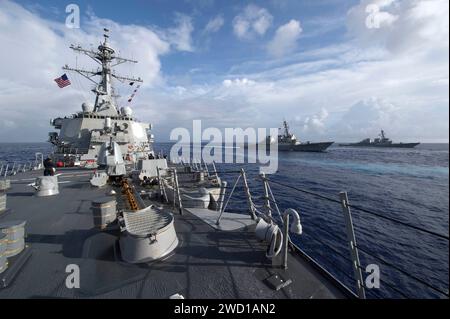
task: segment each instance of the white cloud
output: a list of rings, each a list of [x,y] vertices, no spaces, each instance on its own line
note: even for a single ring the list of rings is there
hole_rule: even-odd
[[[387,99],[378,97],[371,97],[357,102],[344,112],[339,120],[328,128],[328,133],[338,137],[342,141],[356,141],[366,138],[373,138],[377,136],[382,129],[386,131],[387,135],[395,141],[400,142],[419,142],[448,141],[444,132],[448,131],[448,121],[441,119],[445,116],[448,120],[448,109],[443,112],[440,105],[434,105],[428,106],[425,111],[424,105],[409,105],[406,109],[403,105],[395,103]]]
[[[328,111],[324,108],[322,108],[318,113],[311,116],[306,117],[304,121],[303,122],[303,126],[302,128],[304,133],[315,133],[320,134],[324,132],[325,128],[325,122],[329,115]]]
[[[402,117],[398,114],[401,109],[389,101],[378,97],[371,97],[366,99],[359,101],[353,105],[343,114],[341,119],[334,128],[340,130],[342,135],[349,138],[353,136],[365,136],[369,137],[378,134],[381,129],[390,130],[391,132],[398,133],[398,128]]]
[[[347,16],[349,33],[345,41],[317,49],[265,60],[246,61],[232,71],[220,85],[211,84],[203,87],[201,94],[193,95],[182,102],[196,110],[209,109],[200,115],[193,112],[190,116],[204,119],[213,125],[276,127],[283,118],[293,114],[300,118],[301,138],[313,141],[319,138],[340,141],[350,141],[376,135],[383,127],[392,139],[404,141],[425,141],[448,140],[449,84],[448,39],[444,39],[448,31],[445,27],[448,16],[448,6],[438,0],[420,1],[403,1],[385,0],[378,3],[382,11],[399,17],[389,25],[385,24],[378,30],[367,29],[365,25],[365,5],[375,1],[364,1],[354,8],[363,8],[357,22],[365,29],[358,32],[351,29],[356,21],[351,13]],[[247,24],[243,34],[251,27]],[[190,92],[195,91],[195,87],[188,88]]]
[[[100,18],[91,13],[88,19],[84,20],[83,30],[79,30],[75,39],[70,39],[74,36],[71,31],[63,26],[58,26],[59,30],[63,34],[63,38],[59,38],[61,49],[66,48],[69,43],[79,44],[85,47],[87,43],[93,43],[97,44],[101,39],[102,31],[105,26],[111,31],[110,42],[117,50],[119,54],[127,57],[131,57],[139,62],[136,66],[125,64],[116,68],[119,73],[128,74],[132,69],[133,75],[138,76],[146,80],[144,86],[152,86],[162,81],[160,71],[161,67],[160,56],[170,52],[170,43],[162,38],[156,31],[145,27],[134,25],[125,25],[119,24],[111,20]],[[65,50],[68,51],[60,59],[69,63],[75,54],[69,50]],[[56,24],[44,20],[40,20],[45,24]],[[84,64],[85,60],[79,60]],[[61,66],[53,63],[57,67]]]
[[[217,32],[221,29],[224,24],[224,18],[220,15],[219,15],[214,18],[210,20],[209,21],[205,27],[203,31],[205,34],[208,33],[213,33]]]
[[[378,133],[379,129],[385,128],[394,139],[406,141],[417,140],[427,141],[447,139],[448,133],[448,60],[429,60],[426,55],[387,56],[376,53],[371,54],[352,45],[338,50],[332,47],[324,48],[332,53],[333,59],[325,55],[319,54],[319,58],[310,62],[303,62],[256,73],[247,73],[224,81],[220,87],[209,87],[207,96],[212,101],[218,100],[239,109],[240,117],[234,117],[234,113],[229,113],[224,108],[223,117],[233,117],[235,125],[252,120],[259,125],[269,127],[276,126],[283,117],[295,114],[301,117],[302,139],[314,140],[319,137],[339,141],[349,141],[353,139],[361,139]],[[250,79],[254,82],[250,85],[243,85],[243,79]],[[312,57],[307,53],[306,58]],[[336,51],[341,53],[335,56]]]
[[[191,17],[183,14],[177,14],[175,20],[177,26],[173,28],[167,29],[169,30],[163,32],[163,36],[165,34],[166,39],[180,51],[184,51],[193,52],[194,48],[192,38],[192,33],[194,30]]]
[[[177,86],[176,88],[175,86],[175,91],[177,95],[182,95],[186,93],[187,91],[187,89],[185,87],[181,86]]]
[[[267,9],[258,7],[258,6],[251,4],[245,8],[243,12],[236,16],[233,21],[233,26],[234,32],[237,37],[241,39],[247,39],[252,38],[257,35],[262,37],[270,27],[272,23],[273,19],[272,15],[268,11]]]
[[[243,79],[237,78],[233,80],[227,79],[223,81],[223,85],[226,87],[230,87],[237,86],[237,87],[248,86],[254,84],[255,84],[255,82],[246,78],[241,78]]]
[[[275,56],[280,57],[286,54],[290,53],[295,50],[299,38],[302,31],[299,20],[292,20],[286,24],[279,27],[276,32],[274,37],[268,45],[268,49],[269,53]]]
[[[391,53],[396,54],[401,54],[412,51],[415,52],[433,49],[441,50],[449,47],[449,4],[448,0],[384,0],[378,1],[362,0],[360,4],[350,9],[348,13],[347,23],[349,34],[359,41],[365,46],[380,46],[386,49]],[[379,28],[371,28],[366,25],[369,14],[366,12],[366,8],[377,4],[380,8],[376,16],[380,23]]]

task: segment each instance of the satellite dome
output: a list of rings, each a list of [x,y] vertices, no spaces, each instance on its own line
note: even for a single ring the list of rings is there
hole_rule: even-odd
[[[121,110],[123,115],[127,116],[131,116],[132,114],[132,109],[130,107],[126,106],[127,107],[123,107]]]
[[[85,102],[83,103],[82,104],[82,108],[83,112],[92,112],[93,110],[93,106],[90,104],[86,102]]]

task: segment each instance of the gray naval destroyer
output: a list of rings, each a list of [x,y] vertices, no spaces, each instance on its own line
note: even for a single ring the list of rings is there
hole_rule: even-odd
[[[112,139],[118,144],[127,163],[135,162],[137,158],[151,152],[151,124],[138,122],[133,116],[130,106],[124,106],[119,109],[117,105],[116,98],[112,81],[128,82],[131,84],[143,82],[140,78],[121,77],[112,71],[112,67],[125,63],[137,63],[137,61],[123,58],[115,54],[115,50],[109,45],[107,33],[104,42],[98,47],[98,51],[84,49],[80,46],[70,46],[76,52],[86,54],[100,65],[100,69],[96,71],[86,70],[64,66],[63,70],[75,72],[92,81],[94,76],[99,76],[101,80],[95,86],[92,91],[95,95],[95,101],[93,105],[88,102],[83,102],[81,111],[68,117],[59,117],[50,121],[51,125],[60,132],[49,132],[49,140],[55,147],[53,154],[53,159],[64,164],[76,163],[82,166],[95,165],[101,146]]]
[[[192,160],[168,159],[156,155],[152,147],[151,125],[136,121],[128,108],[119,109],[114,96],[113,79],[127,81],[142,81],[138,79],[119,77],[113,70],[114,65],[125,62],[136,62],[118,57],[108,41],[108,30],[97,52],[73,46],[74,50],[85,54],[99,62],[101,70],[93,72],[63,67],[88,77],[99,76],[100,80],[94,88],[95,100],[93,107],[83,103],[82,111],[71,116],[56,119],[51,122],[61,132],[49,134],[54,147],[53,162],[59,164],[54,175],[51,164],[44,170],[43,154],[37,153],[35,162],[2,166],[0,189],[0,298],[215,298],[219,299],[252,298],[365,298],[360,264],[358,260],[354,235],[349,240],[357,286],[353,288],[346,286],[292,241],[292,237],[301,235],[300,213],[290,208],[280,213],[268,181],[264,175],[256,177],[265,190],[264,205],[255,205],[244,169],[240,171],[235,186],[239,180],[244,180],[245,198],[240,205],[249,212],[245,215],[226,208],[235,188],[230,191],[215,164]],[[343,201],[344,211],[349,210],[344,196]],[[328,143],[313,150],[324,150]]]
[[[384,130],[381,130],[380,136],[376,138],[372,140],[372,139],[368,138],[356,143],[339,144],[339,146],[348,147],[369,147],[392,148],[413,148],[420,144],[421,143],[395,143],[390,139],[386,137]]]
[[[281,151],[311,152],[323,152],[327,150],[334,142],[300,142],[294,134],[290,132],[289,127],[287,121],[283,121],[283,127],[282,129],[283,133],[278,135],[278,150]],[[271,136],[267,136],[266,141],[267,146],[276,142],[275,137]]]

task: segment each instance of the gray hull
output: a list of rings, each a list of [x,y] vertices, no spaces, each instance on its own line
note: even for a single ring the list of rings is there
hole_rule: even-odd
[[[403,143],[383,144],[378,144],[358,143],[352,143],[350,144],[339,144],[339,146],[346,147],[367,147],[386,148],[413,148],[420,144],[421,143]]]
[[[287,145],[279,144],[278,146],[278,150],[281,151],[285,151],[306,152],[323,152],[335,142],[321,142],[319,143],[308,143],[292,145]]]

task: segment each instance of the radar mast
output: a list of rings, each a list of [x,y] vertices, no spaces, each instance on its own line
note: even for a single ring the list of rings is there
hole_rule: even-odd
[[[284,120],[283,123],[284,130],[285,132],[285,136],[288,137],[290,136],[289,128],[288,124],[286,120]]]
[[[126,62],[131,63],[137,63],[137,61],[129,59],[123,58],[115,54],[115,50],[109,45],[109,30],[105,28],[104,31],[104,42],[100,44],[97,51],[84,49],[80,46],[71,45],[70,48],[75,51],[86,55],[100,65],[100,67],[97,71],[93,71],[70,67],[66,64],[63,68],[63,70],[76,72],[95,84],[93,91],[96,96],[94,107],[94,112],[105,112],[114,115],[118,112],[113,93],[114,89],[112,85],[112,77],[122,82],[126,81],[143,83],[142,78],[127,77],[116,74],[113,69],[115,67]],[[93,79],[96,75],[101,78],[98,82]]]

